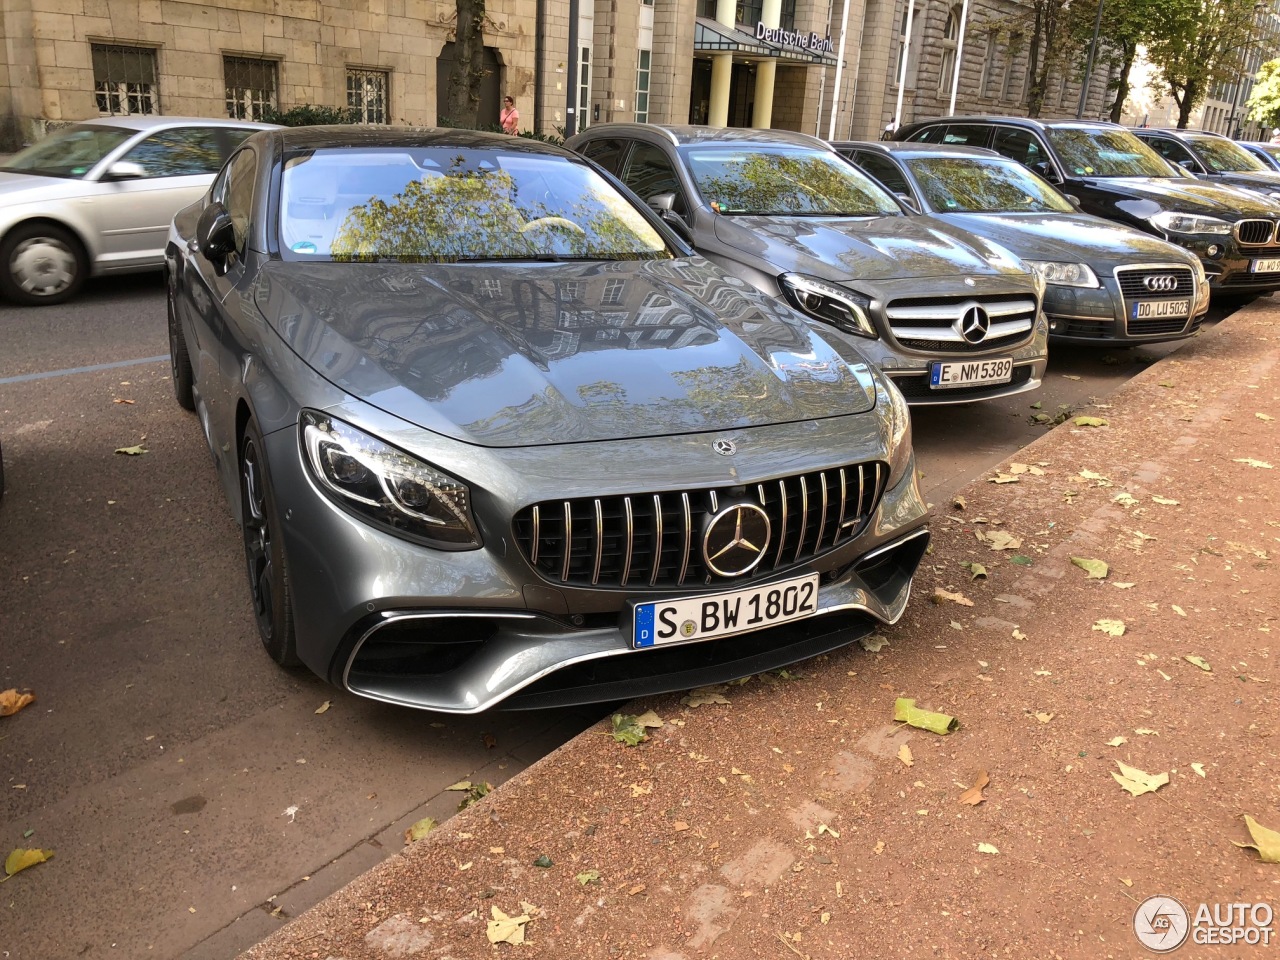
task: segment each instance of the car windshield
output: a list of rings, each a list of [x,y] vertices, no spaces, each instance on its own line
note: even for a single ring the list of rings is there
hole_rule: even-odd
[[[1259,172],[1267,169],[1259,160],[1233,141],[1221,137],[1211,136],[1189,138],[1203,162],[1214,172]]]
[[[667,259],[672,256],[660,232],[624,197],[586,165],[558,156],[453,147],[391,147],[378,149],[325,149],[299,152],[286,158],[282,181],[279,222],[283,254],[290,259],[350,261],[394,261],[428,263],[512,260],[612,260]]]
[[[54,134],[10,157],[0,169],[8,171],[47,176],[81,179],[108,154],[137,132],[129,129],[105,126],[84,125],[72,127]]]
[[[1049,127],[1048,136],[1069,174],[1076,176],[1174,178],[1181,175],[1152,149],[1127,131],[1101,128]]]
[[[703,198],[716,212],[724,215],[865,217],[901,214],[901,208],[889,194],[835,153],[799,146],[775,146],[756,144],[746,147],[693,147],[684,151],[690,171]]]
[[[934,212],[1048,212],[1071,213],[1074,209],[1058,192],[1016,162],[994,159],[936,157],[907,160],[907,165],[917,181],[929,205]]]

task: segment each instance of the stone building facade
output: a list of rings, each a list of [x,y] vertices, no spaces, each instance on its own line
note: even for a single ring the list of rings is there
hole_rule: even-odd
[[[115,113],[259,116],[266,105],[282,109],[301,105],[354,106],[367,122],[432,126],[439,120],[456,10],[447,0],[0,0],[0,150],[40,137],[50,126]],[[773,126],[818,134],[849,138],[876,137],[897,114],[907,0],[850,0],[838,89],[842,0],[489,0],[485,44],[490,72],[482,118],[495,123],[501,95],[514,95],[524,128],[551,134],[610,120]],[[900,122],[948,112],[953,64],[961,59],[956,112],[1022,113],[1027,90],[1026,9],[1013,0],[976,0],[970,5],[962,50],[958,50],[961,4],[942,0],[916,0]],[[1070,77],[1051,87],[1042,113],[1047,116],[1075,115],[1080,80]],[[1094,76],[1084,115],[1096,117],[1105,111],[1104,76]]]

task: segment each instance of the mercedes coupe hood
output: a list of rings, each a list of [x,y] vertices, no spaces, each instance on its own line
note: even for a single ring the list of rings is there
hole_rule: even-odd
[[[442,265],[273,262],[262,271],[254,294],[259,308],[288,346],[321,376],[348,393],[425,429],[482,446],[515,447],[725,430],[857,414],[875,407],[875,385],[867,364],[848,336],[820,327],[698,258],[694,260]]]
[[[774,266],[779,273],[795,271],[843,282],[859,279],[871,280],[1004,275],[1025,276],[1025,270],[1005,249],[936,221],[923,221],[914,217],[839,218],[716,216],[713,223],[718,241]]]

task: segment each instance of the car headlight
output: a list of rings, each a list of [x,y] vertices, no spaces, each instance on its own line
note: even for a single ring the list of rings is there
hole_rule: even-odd
[[[891,378],[882,376],[880,380],[888,399],[890,419],[889,455],[890,469],[886,489],[891,489],[899,483],[912,462],[912,433],[909,407],[901,392],[892,382]]]
[[[810,277],[797,274],[785,274],[779,280],[780,286],[787,296],[791,303],[812,317],[846,332],[875,339],[878,335],[867,314],[870,304],[868,299],[833,284]]]
[[[1042,277],[1046,284],[1074,287],[1095,288],[1100,286],[1097,277],[1089,266],[1083,263],[1025,260],[1026,265]]]
[[[311,471],[323,489],[345,507],[366,520],[393,533],[441,549],[469,549],[481,545],[471,514],[469,489],[465,484],[432,466],[344,422],[314,411],[304,411],[302,418],[302,442]]]
[[[1196,304],[1193,313],[1197,313],[1208,304],[1210,297],[1210,285],[1202,262],[1198,258],[1193,265],[1196,287]]]
[[[1227,221],[1213,217],[1178,213],[1173,211],[1163,211],[1149,218],[1152,224],[1167,232],[1185,234],[1229,235],[1233,226]]]

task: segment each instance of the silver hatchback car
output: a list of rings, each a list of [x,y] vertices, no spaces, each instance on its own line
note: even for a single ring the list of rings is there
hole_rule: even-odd
[[[897,200],[818,139],[787,131],[604,123],[572,138],[565,144],[610,171],[684,235],[703,256],[767,294],[781,298],[813,319],[861,337],[861,348],[913,404],[958,403],[1019,393],[1039,387],[1047,359],[1047,323],[1041,310],[1044,283],[1003,246],[946,223],[908,216]]]
[[[89,275],[154,269],[163,265],[166,234],[176,212],[201,197],[229,154],[249,135],[269,125],[235,120],[132,116],[104,118],[72,125],[8,158],[0,167],[0,291],[11,301],[28,305],[52,304],[71,298]]]

